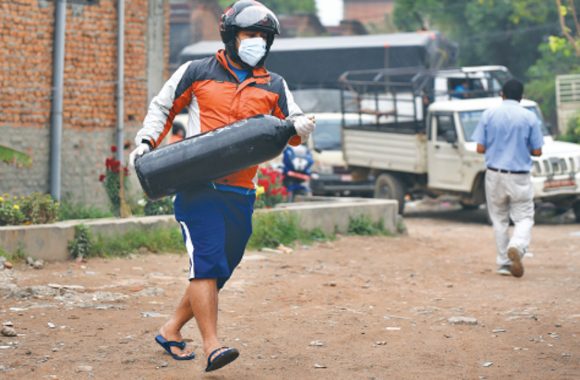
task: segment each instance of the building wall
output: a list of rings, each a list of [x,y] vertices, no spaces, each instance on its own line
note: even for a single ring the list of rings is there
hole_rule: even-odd
[[[358,20],[363,23],[382,23],[385,19],[385,15],[392,13],[394,6],[394,0],[344,0],[344,14],[343,18],[346,20]]]
[[[62,173],[61,193],[73,200],[102,205],[108,199],[97,176],[104,170],[104,162],[115,139],[116,119],[117,35],[117,0],[100,0],[94,5],[67,4],[63,107]],[[50,192],[50,124],[52,75],[53,65],[54,1],[38,0],[5,0],[0,3],[0,144],[24,151],[32,155],[33,163],[32,168],[18,168],[0,162],[0,193],[26,194],[36,191],[46,193]],[[168,58],[168,0],[125,0],[125,76],[124,111],[125,139],[132,140],[146,113],[151,78],[167,78],[166,65],[155,64],[153,72],[149,69],[152,63],[147,51],[151,48],[151,17],[163,17],[161,28],[156,33],[157,44],[153,46],[166,63]],[[163,10],[152,12],[152,2]],[[164,34],[160,40],[158,33]]]

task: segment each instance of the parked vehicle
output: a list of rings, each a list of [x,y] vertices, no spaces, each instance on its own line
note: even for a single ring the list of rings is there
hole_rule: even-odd
[[[345,126],[343,134],[343,153],[347,165],[357,177],[374,179],[374,197],[393,199],[399,201],[399,212],[403,212],[406,198],[418,198],[426,194],[434,196],[448,194],[457,196],[464,208],[474,208],[485,203],[484,177],[485,173],[484,156],[476,153],[476,143],[469,140],[484,110],[497,105],[502,101],[499,97],[454,98],[451,93],[447,95],[450,100],[437,100],[432,103],[424,102],[426,94],[432,100],[439,95],[408,85],[403,92],[384,76],[380,81],[370,82],[345,79],[345,88],[357,93],[359,112],[375,115],[375,122],[371,123]],[[545,144],[542,157],[533,157],[532,178],[536,202],[550,202],[562,209],[574,208],[576,218],[580,223],[580,145],[556,141],[551,136],[544,125]],[[477,73],[478,77],[490,76],[492,86],[484,95],[494,95],[493,90],[501,87],[501,80],[488,73]],[[523,100],[521,104],[535,113],[544,122],[538,105],[530,100]],[[438,77],[435,72],[431,80],[436,84]],[[475,73],[469,70],[457,70],[456,74],[468,72]]]
[[[422,32],[364,35],[285,38],[277,38],[270,51],[266,66],[269,70],[283,76],[293,90],[300,88],[338,88],[337,78],[347,70],[373,69],[378,67],[385,68],[415,67],[425,69],[436,67],[446,67],[454,65],[458,46],[445,38],[440,32]],[[180,63],[211,56],[224,47],[222,41],[201,41],[183,49],[179,56]]]
[[[330,196],[350,195],[361,196],[372,196],[374,188],[373,179],[365,178],[356,178],[347,166],[343,156],[342,145],[342,133],[343,125],[358,125],[362,123],[372,123],[375,119],[371,115],[331,113],[315,113],[317,127],[308,142],[309,146],[313,153],[314,164],[312,168],[313,173],[310,184],[313,195]]]

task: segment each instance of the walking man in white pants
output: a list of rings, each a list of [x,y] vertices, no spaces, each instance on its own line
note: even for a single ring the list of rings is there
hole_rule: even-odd
[[[513,79],[506,82],[502,89],[503,104],[487,110],[483,113],[481,119],[472,136],[472,140],[477,142],[477,153],[485,154],[486,168],[485,188],[487,205],[494,229],[497,249],[496,262],[498,266],[497,274],[523,277],[524,271],[522,258],[531,241],[531,230],[534,223],[534,214],[533,191],[530,172],[532,165],[531,156],[538,156],[542,155],[543,138],[541,122],[535,114],[520,105],[524,88],[521,82]],[[508,233],[510,216],[515,225],[511,239]]]

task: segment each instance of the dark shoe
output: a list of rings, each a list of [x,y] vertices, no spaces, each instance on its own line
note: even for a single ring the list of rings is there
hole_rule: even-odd
[[[216,349],[210,354],[208,358],[208,363],[205,372],[210,372],[219,369],[232,362],[239,356],[239,351],[234,348],[225,347],[221,347]]]
[[[182,350],[184,350],[186,346],[185,342],[168,341],[161,335],[156,335],[155,340],[158,344],[162,346],[164,350],[176,360],[191,360],[195,358],[195,353],[191,353],[187,355],[180,355],[172,352],[170,347],[176,347]]]
[[[510,267],[510,271],[513,276],[518,278],[523,276],[524,273],[524,269],[520,252],[517,248],[513,247],[509,247],[507,254],[512,263]]]
[[[505,276],[511,276],[512,274],[511,275],[510,265],[503,265],[499,267],[498,268],[496,272],[497,274]]]

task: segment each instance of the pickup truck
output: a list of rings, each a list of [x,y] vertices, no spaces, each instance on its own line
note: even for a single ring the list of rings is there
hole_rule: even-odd
[[[393,199],[399,201],[399,212],[403,213],[406,199],[416,199],[424,195],[436,196],[445,194],[457,196],[465,209],[476,208],[485,203],[485,164],[483,155],[476,153],[476,144],[470,138],[484,110],[499,104],[503,100],[496,96],[455,98],[452,93],[444,100],[436,100],[430,104],[416,100],[425,98],[423,93],[413,91],[406,93],[390,91],[393,87],[389,84],[381,90],[369,91],[368,82],[364,87],[361,82],[351,81],[347,87],[349,91],[357,91],[359,112],[375,115],[375,122],[355,125],[345,125],[343,129],[343,151],[344,159],[354,175],[360,178],[374,178],[374,197]],[[580,223],[580,145],[557,141],[551,137],[547,128],[543,125],[545,143],[542,157],[533,157],[532,178],[536,202],[549,202],[561,209],[574,209],[576,220]],[[530,100],[523,100],[521,104],[536,114],[544,124],[538,105]],[[382,80],[380,86],[385,86],[386,81]],[[376,107],[369,110],[369,104]]]

